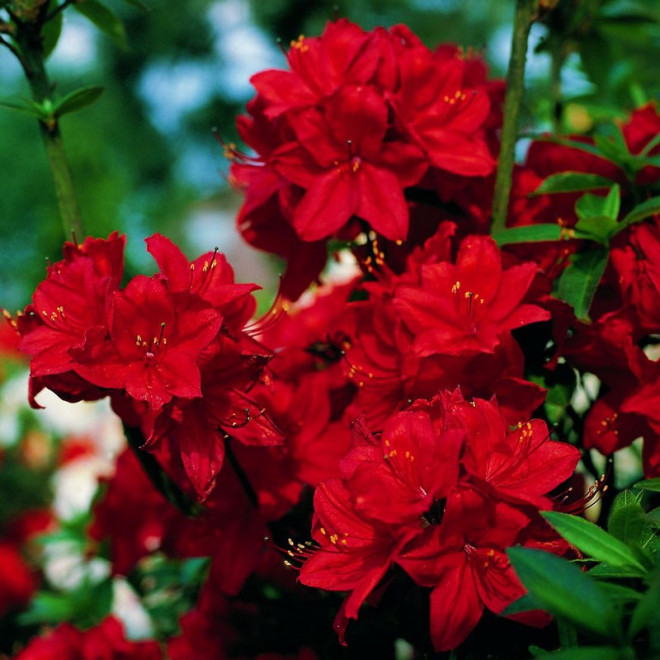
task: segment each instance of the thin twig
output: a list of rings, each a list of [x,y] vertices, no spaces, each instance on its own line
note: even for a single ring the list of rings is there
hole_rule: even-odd
[[[48,22],[51,20],[69,6],[75,4],[75,0],[65,0],[62,4],[57,7],[51,12],[45,16],[44,22]]]
[[[11,53],[18,59],[22,67],[25,69],[25,65],[22,57],[19,51],[9,42],[0,35],[0,44],[8,48]]]
[[[505,229],[511,188],[520,110],[524,92],[524,74],[527,46],[530,28],[538,5],[538,0],[517,0],[513,29],[511,53],[507,76],[507,88],[504,105],[504,111],[499,160],[496,178],[492,213],[493,217],[492,228],[493,232]]]

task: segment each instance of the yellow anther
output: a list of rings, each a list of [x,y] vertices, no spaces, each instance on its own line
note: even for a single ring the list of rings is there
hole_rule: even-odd
[[[301,33],[298,38],[290,42],[291,47],[295,49],[299,50],[303,53],[308,51],[308,46],[305,42],[305,36]]]

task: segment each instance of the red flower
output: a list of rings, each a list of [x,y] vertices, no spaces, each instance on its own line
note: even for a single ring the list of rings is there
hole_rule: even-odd
[[[351,591],[344,604],[344,612],[347,618],[357,618],[359,607],[381,580],[407,540],[408,536],[397,538],[391,525],[368,519],[356,513],[350,506],[350,493],[339,479],[331,479],[320,485],[315,492],[314,501],[315,516],[313,526],[313,537],[320,547],[305,560],[300,573],[300,581],[305,585],[336,591]]]
[[[178,247],[168,238],[160,234],[155,234],[146,240],[147,248],[159,265],[161,273],[156,276],[163,280],[171,294],[191,294],[206,302],[223,314],[223,324],[234,331],[241,329],[254,313],[256,305],[251,293],[261,287],[251,283],[243,284],[234,282],[234,273],[225,256],[216,250],[202,255],[190,263]]]
[[[345,86],[321,105],[292,117],[291,121],[300,145],[286,144],[272,155],[275,168],[288,179],[307,190],[295,210],[292,223],[298,234],[304,241],[314,241],[334,235],[355,215],[368,222],[375,231],[393,240],[405,238],[408,230],[408,212],[402,189],[415,183],[422,177],[427,165],[420,150],[401,141],[385,140],[388,123],[387,107],[382,97],[372,86]]]
[[[137,400],[144,401],[153,409],[160,408],[174,397],[192,398],[201,397],[201,376],[196,362],[202,352],[216,336],[221,326],[222,316],[209,306],[200,304],[193,298],[176,302],[161,281],[143,276],[136,276],[122,292],[114,292],[108,341],[102,339],[80,355],[81,364],[75,368],[79,374],[97,386],[113,389],[125,389],[128,395]]]
[[[58,375],[58,378],[48,378],[48,384],[77,396],[98,397],[89,384],[83,384],[75,375],[78,362],[75,352],[84,348],[92,338],[106,334],[107,311],[112,293],[117,290],[122,275],[125,238],[114,232],[107,240],[87,238],[81,246],[66,242],[63,249],[65,259],[48,267],[46,279],[37,286],[33,298],[33,302],[17,320],[17,327],[22,336],[20,350],[31,357],[30,371],[33,391],[38,391],[46,377]]]
[[[551,440],[547,425],[542,420],[520,421],[512,431],[495,402],[476,399],[470,404],[464,403],[457,408],[456,413],[465,426],[467,436],[466,451],[463,462],[472,482],[477,487],[484,484],[490,497],[501,498],[516,504],[530,504],[539,509],[552,509],[552,503],[545,495],[571,476],[580,458],[580,453],[578,449],[566,443]]]
[[[416,523],[426,520],[428,525],[442,514],[442,502],[458,481],[459,457],[465,436],[464,430],[445,415],[445,407],[453,395],[448,394],[434,398],[431,402],[417,401],[408,410],[398,413],[385,424],[378,440],[368,430],[359,419],[355,424],[357,428],[354,433],[356,447],[342,462],[342,469],[346,476],[349,490],[355,494],[355,510],[370,518],[393,524]]]
[[[502,504],[493,504],[482,495],[470,490],[455,491],[448,499],[442,525],[430,527],[424,535],[415,539],[397,561],[418,584],[432,587],[430,622],[431,638],[436,652],[454,649],[463,641],[479,621],[485,607],[499,614],[505,607],[525,593],[504,552],[505,548],[513,544],[520,531],[528,525],[529,519],[517,510]]]
[[[660,226],[657,220],[649,220],[642,223],[632,226],[629,231],[622,234],[621,239],[611,252],[611,262],[618,275],[618,282],[623,294],[624,303],[632,306],[640,326],[639,334],[655,333],[660,326]]]
[[[0,542],[0,616],[4,616],[8,612],[20,609],[27,605],[37,585],[35,578],[19,553],[17,546],[7,542]]]
[[[321,37],[306,38],[302,35],[292,43],[287,58],[291,71],[268,70],[254,75],[250,81],[267,103],[265,114],[269,117],[275,117],[291,109],[309,107],[334,92],[343,85],[365,83],[373,75],[380,56],[379,50],[371,47],[372,35],[363,31],[360,27],[344,19],[328,23]]]
[[[458,55],[448,58],[445,51],[436,56],[423,46],[405,50],[399,58],[400,85],[391,98],[397,119],[418,145],[423,148],[433,166],[451,172],[465,176],[482,176],[490,174],[494,170],[495,164],[484,138],[479,131],[488,117],[490,108],[490,99],[484,91],[468,87],[466,79],[466,62]]]
[[[467,355],[477,353],[492,353],[504,337],[513,329],[549,318],[549,313],[538,306],[522,303],[537,270],[536,264],[528,262],[503,270],[501,255],[492,239],[484,236],[471,236],[462,241],[455,265],[445,262],[426,264],[421,267],[420,285],[416,286],[402,284],[395,289],[393,304],[397,307],[405,323],[416,336],[412,348],[420,357],[437,353],[452,355]]]

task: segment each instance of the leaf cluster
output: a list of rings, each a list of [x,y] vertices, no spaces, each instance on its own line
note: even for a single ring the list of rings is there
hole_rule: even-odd
[[[660,638],[657,633],[660,622],[660,545],[658,541],[658,508],[645,511],[644,502],[653,499],[651,495],[660,491],[660,478],[638,482],[632,490],[624,490],[615,499],[610,513],[606,530],[582,518],[554,511],[544,512],[543,517],[577,551],[580,558],[572,561],[537,549],[518,547],[508,549],[509,558],[528,593],[509,607],[505,613],[509,614],[538,609],[546,610],[556,618],[562,647],[552,653],[536,648],[533,656],[542,658],[617,659],[658,657],[660,653]]]

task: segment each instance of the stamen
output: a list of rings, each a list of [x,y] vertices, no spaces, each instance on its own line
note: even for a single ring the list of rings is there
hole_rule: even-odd
[[[308,52],[309,46],[305,42],[305,36],[301,33],[296,40],[292,40],[290,43],[291,48],[298,50],[302,53]]]

